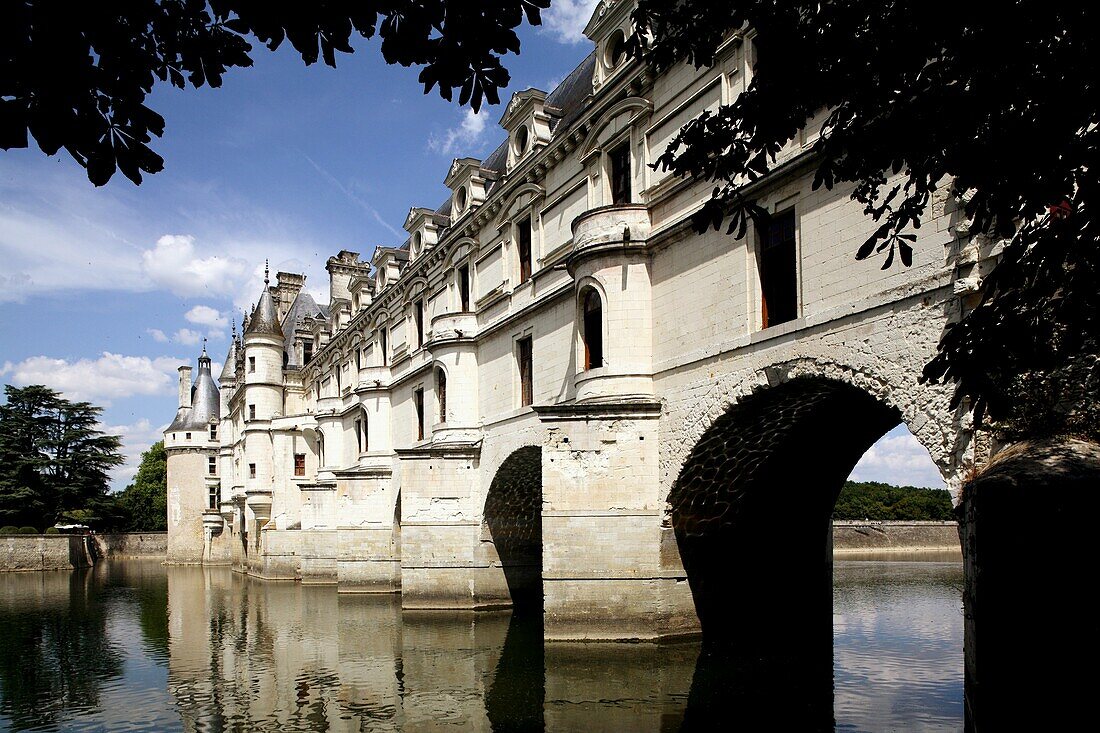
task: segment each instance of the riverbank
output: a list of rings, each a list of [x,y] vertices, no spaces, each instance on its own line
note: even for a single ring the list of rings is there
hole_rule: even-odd
[[[66,570],[91,566],[96,560],[106,558],[130,558],[165,559],[167,547],[167,532],[148,532],[144,533],[122,533],[95,535],[46,534],[38,535],[0,535],[0,572]]]
[[[100,558],[134,558],[165,559],[167,547],[167,533],[160,532],[87,535],[0,535],[0,571],[40,571],[88,567]],[[838,521],[833,522],[833,550],[835,556],[851,559],[880,557],[882,553],[945,554],[961,557],[957,523],[932,521]]]
[[[849,558],[871,554],[877,557],[882,553],[920,553],[939,554],[948,553],[961,559],[961,547],[958,532],[958,524],[953,521],[862,521],[838,520],[833,522],[833,548],[834,556]]]

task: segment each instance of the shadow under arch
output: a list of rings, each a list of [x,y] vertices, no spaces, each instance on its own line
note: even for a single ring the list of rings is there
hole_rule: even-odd
[[[703,647],[696,668],[683,730],[702,728],[711,714],[729,714],[732,694],[737,701],[735,719],[744,725],[770,724],[785,717],[800,730],[833,730],[831,514],[842,486],[863,454],[882,436],[902,421],[900,412],[849,383],[822,377],[800,376],[775,386],[759,389],[728,408],[703,434],[688,456],[668,497],[672,525],[702,629]]]
[[[702,436],[689,455],[669,495],[672,524],[700,620],[705,645],[729,644],[739,648],[758,644],[773,650],[777,644],[798,644],[797,637],[817,625],[831,630],[831,513],[844,482],[867,449],[902,420],[899,412],[852,385],[831,379],[802,377],[752,393],[728,409]]]
[[[542,569],[542,449],[538,446],[525,446],[511,453],[499,467],[488,490],[484,511],[484,521],[499,558],[512,604],[517,613],[533,613],[541,617],[543,604]]]

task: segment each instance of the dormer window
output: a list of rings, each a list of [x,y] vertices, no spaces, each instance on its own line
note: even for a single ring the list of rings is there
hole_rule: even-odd
[[[521,157],[527,150],[530,140],[530,134],[527,125],[522,125],[517,130],[514,137],[514,151],[517,158]]]
[[[412,244],[411,248],[413,257],[419,256],[422,246],[422,236],[420,232],[414,234],[412,240]]]
[[[546,105],[546,92],[535,89],[527,89],[514,93],[501,120],[500,124],[509,134],[507,169],[511,170],[540,146],[547,144],[551,138],[551,115],[560,115],[560,110]]]
[[[462,187],[457,190],[455,197],[456,213],[460,214],[464,212],[467,207],[468,201],[468,195],[466,187]]]
[[[613,32],[605,44],[604,53],[604,62],[609,71],[616,68],[624,61],[626,54],[625,49],[626,39],[624,31],[620,29]]]

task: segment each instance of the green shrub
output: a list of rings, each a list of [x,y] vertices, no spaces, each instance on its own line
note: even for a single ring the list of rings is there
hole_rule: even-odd
[[[36,528],[29,526],[26,526],[19,528],[18,533],[21,534],[39,534],[39,532]]]
[[[18,534],[18,528],[11,525],[0,527],[0,535],[11,534]]]
[[[56,526],[51,526],[44,529],[44,534],[60,534],[60,532]]]

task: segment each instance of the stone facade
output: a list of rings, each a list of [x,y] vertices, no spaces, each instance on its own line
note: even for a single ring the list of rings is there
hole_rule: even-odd
[[[514,95],[501,121],[508,138],[486,160],[456,159],[445,177],[453,196],[437,208],[411,208],[405,226],[410,238],[398,247],[376,247],[369,263],[346,250],[329,259],[330,301],[319,307],[303,288],[303,276],[278,272],[232,345],[220,382],[217,441],[169,427],[169,561],[227,563],[257,577],[334,585],[343,592],[400,592],[408,609],[488,609],[500,607],[541,585],[547,639],[652,639],[698,632],[710,569],[684,568],[692,547],[727,553],[742,518],[773,511],[798,514],[813,558],[825,558],[830,504],[860,454],[889,428],[904,421],[955,489],[974,453],[967,413],[949,407],[949,390],[917,381],[945,326],[968,306],[971,293],[956,283],[978,277],[995,247],[957,236],[958,205],[944,188],[919,231],[913,267],[885,270],[852,257],[874,226],[844,188],[814,190],[809,152],[823,119],[815,120],[781,152],[774,173],[745,189],[779,221],[791,222],[790,319],[775,324],[781,306],[770,293],[779,276],[762,268],[766,231],[738,240],[721,232],[696,233],[689,222],[711,187],[649,168],[686,121],[736,97],[752,77],[752,37],[732,36],[711,69],[681,65],[657,77],[613,50],[633,4],[604,1],[585,30],[596,49],[553,93],[528,90]],[[810,492],[806,500],[780,500],[791,485]],[[216,465],[218,495],[211,491],[209,465]]]

